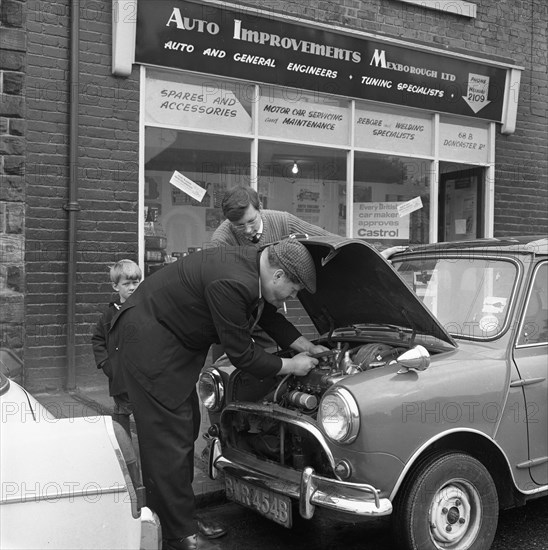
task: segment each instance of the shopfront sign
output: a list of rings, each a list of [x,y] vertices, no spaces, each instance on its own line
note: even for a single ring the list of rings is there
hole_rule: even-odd
[[[497,121],[502,121],[507,68],[419,49],[361,38],[357,36],[303,25],[244,10],[239,11],[181,0],[138,0],[135,62],[175,68],[324,93]]]
[[[297,99],[293,101],[276,98],[261,97],[259,104],[259,131],[262,135],[280,138],[286,138],[308,140],[323,143],[340,144],[349,144],[349,108],[332,105],[326,105]]]
[[[440,122],[439,138],[439,155],[441,159],[464,162],[487,163],[489,159],[489,133],[487,127],[471,126],[465,126],[456,122]]]
[[[363,109],[357,108],[354,121],[355,141],[356,146],[381,151],[397,151],[402,154],[407,153],[421,155],[432,155],[432,132],[433,124],[432,117],[424,116],[403,116],[401,112],[378,109]]]
[[[180,83],[161,79],[149,78],[146,83],[145,120],[147,124],[158,124],[175,125],[183,127],[216,130],[222,130],[245,133],[251,131],[251,118],[236,96],[232,91],[216,87],[212,83],[205,86],[188,83]]]

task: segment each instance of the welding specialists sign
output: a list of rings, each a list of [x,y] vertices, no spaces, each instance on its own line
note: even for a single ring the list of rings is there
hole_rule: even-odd
[[[501,122],[507,69],[465,59],[358,37],[284,21],[244,10],[239,11],[181,0],[138,0],[135,62],[174,68],[361,99],[370,100]]]

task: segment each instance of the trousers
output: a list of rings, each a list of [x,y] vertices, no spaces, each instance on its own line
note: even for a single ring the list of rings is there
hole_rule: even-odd
[[[146,489],[146,505],[157,513],[162,527],[162,535],[164,539],[173,539],[184,538],[198,532],[195,517],[195,500],[192,485],[194,474],[194,443],[199,434],[200,422],[200,411],[198,398],[195,388],[183,403],[175,409],[169,409],[148,393],[126,369],[125,376],[129,396],[134,408],[134,415],[137,432],[144,485]]]

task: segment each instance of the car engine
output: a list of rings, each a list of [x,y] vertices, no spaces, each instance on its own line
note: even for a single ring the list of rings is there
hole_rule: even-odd
[[[328,389],[347,377],[388,365],[409,349],[382,343],[357,343],[339,341],[325,343],[330,349],[314,356],[319,364],[305,376],[285,375],[259,380],[250,374],[232,367],[226,357],[215,364],[209,373],[203,373],[200,381],[202,402],[208,403],[206,396],[213,396],[221,385],[226,391],[222,397],[217,393],[214,403],[222,403],[222,410],[212,414],[210,407],[211,436],[221,437],[226,448],[237,449],[256,457],[299,469],[310,464],[316,471],[329,476],[333,475],[326,453],[310,429],[317,421],[322,397]],[[225,366],[231,369],[225,375],[224,382],[220,382],[219,373],[225,370]],[[296,352],[286,351],[281,353],[281,357],[290,357]]]
[[[322,396],[329,387],[346,377],[375,368],[383,367],[408,349],[377,343],[371,343],[350,348],[350,344],[338,342],[336,348],[316,355],[319,361],[318,365],[305,376],[301,377],[290,375],[284,377],[275,390],[267,395],[264,401],[276,403],[284,407],[313,413],[316,409]]]

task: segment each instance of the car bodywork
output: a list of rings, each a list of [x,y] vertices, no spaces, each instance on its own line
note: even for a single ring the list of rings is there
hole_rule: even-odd
[[[322,238],[302,241],[314,257],[318,279],[316,295],[300,292],[299,298],[321,336],[315,341],[332,349],[307,376],[258,381],[233,368],[226,357],[204,370],[199,384],[203,402],[212,410],[210,474],[225,473],[227,496],[288,527],[290,514],[278,510],[297,505],[301,516],[311,518],[317,506],[348,515],[349,519],[392,514],[402,548],[488,548],[496,527],[496,511],[548,493],[547,397],[547,308],[545,284],[548,243],[546,238],[496,239],[413,247],[387,261],[363,241]],[[416,505],[420,495],[431,503],[426,508]],[[428,492],[425,487],[439,478],[439,487]],[[448,474],[462,465],[463,474]]]
[[[66,549],[91,548],[116,549],[159,549],[161,542],[161,532],[157,516],[143,504],[144,492],[134,474],[125,441],[120,445],[118,439],[123,438],[123,429],[118,430],[110,417],[104,416],[57,418],[20,386],[0,373],[1,440],[0,455],[1,486],[0,497],[0,547],[4,549],[41,549],[45,548]]]

